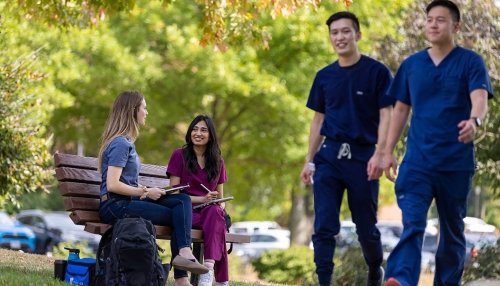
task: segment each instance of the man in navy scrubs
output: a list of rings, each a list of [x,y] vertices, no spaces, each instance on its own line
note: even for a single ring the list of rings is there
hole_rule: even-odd
[[[301,173],[301,180],[307,184],[313,183],[315,216],[313,240],[316,269],[320,285],[330,285],[334,266],[333,257],[336,244],[335,237],[340,231],[339,215],[344,190],[347,189],[347,198],[353,221],[356,225],[359,240],[368,269],[367,285],[383,285],[383,270],[381,266],[383,255],[379,231],[376,226],[376,218],[379,188],[378,179],[382,173],[382,159],[392,106],[394,100],[386,95],[392,77],[387,67],[381,63],[359,52],[357,42],[361,37],[359,22],[356,16],[349,12],[339,12],[332,15],[327,21],[331,43],[338,56],[338,60],[320,70],[316,75],[306,106],[315,111],[310,129],[308,153],[306,157],[306,163]]]
[[[432,46],[407,58],[401,65],[387,94],[397,99],[391,120],[384,159],[385,175],[394,182],[397,164],[393,151],[412,111],[412,117],[407,142],[407,149],[396,180],[395,189],[398,204],[402,211],[404,229],[399,242],[388,258],[386,286],[416,286],[420,275],[421,251],[428,210],[434,198],[439,216],[440,233],[439,244],[436,256],[436,267],[434,285],[460,285],[465,256],[464,218],[466,214],[467,197],[471,189],[471,182],[474,171],[474,149],[473,142],[476,132],[487,113],[487,100],[493,93],[485,64],[479,55],[455,44],[454,37],[459,30],[460,14],[458,7],[451,1],[438,0],[430,3],[426,8],[427,18],[425,25],[425,36]]]

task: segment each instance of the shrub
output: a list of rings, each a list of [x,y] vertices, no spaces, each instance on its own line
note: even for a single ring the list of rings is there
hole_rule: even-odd
[[[313,260],[313,254],[312,250],[304,246],[293,246],[286,250],[274,250],[263,254],[257,259],[252,262],[252,264],[258,273],[259,278],[270,282],[299,285],[316,285],[318,284],[315,273],[315,268]]]
[[[335,267],[334,268],[334,277],[335,285],[366,285],[367,267],[360,247],[358,246],[356,247],[352,247],[347,249],[343,254],[337,255],[334,258]]]
[[[487,245],[482,247],[478,252],[477,257],[473,258],[471,262],[465,267],[462,281],[463,280],[464,284],[468,282],[482,278],[487,279],[491,278],[498,279],[500,278],[500,239],[496,241],[496,245]]]
[[[265,253],[259,258],[252,263],[259,276],[259,278],[270,282],[308,286],[318,284],[313,257],[313,251],[307,247],[299,246],[294,246],[286,250],[276,250]],[[334,259],[335,266],[333,280],[336,285],[366,285],[367,269],[360,247],[352,247],[343,252],[338,249]]]

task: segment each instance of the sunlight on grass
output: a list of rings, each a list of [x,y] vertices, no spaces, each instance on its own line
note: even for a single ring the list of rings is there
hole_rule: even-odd
[[[61,286],[66,284],[53,278],[53,270],[55,258],[42,255],[31,254],[15,251],[3,249],[0,249],[0,285],[5,286]],[[255,282],[237,282],[231,281],[231,285],[238,286],[252,286],[275,285],[280,285],[278,284]],[[169,279],[166,285],[173,285],[172,272],[169,275]]]

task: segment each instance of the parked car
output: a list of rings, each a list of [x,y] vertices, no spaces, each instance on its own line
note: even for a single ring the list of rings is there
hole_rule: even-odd
[[[243,262],[248,262],[257,258],[261,256],[264,252],[273,250],[278,249],[288,249],[290,245],[290,234],[289,230],[283,229],[275,229],[271,230],[268,230],[251,233],[250,243],[244,244],[233,244],[233,251],[236,255],[240,256]]]
[[[336,246],[338,250],[338,253],[342,254],[350,248],[353,247],[358,247],[359,245],[358,237],[356,231],[356,225],[350,220],[345,220],[340,222],[341,225],[339,233],[335,236],[336,242]]]
[[[356,231],[356,225],[350,220],[344,220],[339,223],[341,224],[339,232],[335,237],[336,247],[336,253],[344,254],[349,248],[360,246],[359,243]],[[309,249],[315,249],[312,240],[309,245]]]
[[[0,212],[0,247],[9,249],[20,250],[27,252],[35,252],[35,234],[28,228],[24,226],[19,222],[12,219],[4,212]]]
[[[494,225],[488,224],[483,220],[479,218],[473,217],[466,217],[463,219],[465,226],[465,230],[464,228],[465,233],[496,233],[496,228]],[[438,218],[433,218],[428,220],[427,224],[435,227],[439,227],[439,222]]]
[[[37,239],[36,248],[36,252],[43,254],[51,252],[53,247],[61,242],[78,243],[82,242],[86,243],[91,251],[96,251],[100,240],[100,235],[89,233],[84,230],[84,226],[80,225],[75,225],[66,212],[46,212],[39,210],[23,210],[16,217],[19,221],[30,228],[35,234]]]
[[[435,262],[435,256],[437,251],[439,240],[439,236],[427,232],[424,236],[422,251],[421,270],[427,271],[434,272],[436,267]],[[466,250],[465,263],[466,265],[471,262],[473,258],[477,257],[478,253],[478,248],[472,240],[466,237]]]
[[[381,239],[382,245],[384,252],[391,252],[397,244],[401,235],[403,228],[402,222],[397,221],[378,221],[377,226],[381,234]]]
[[[260,231],[261,232],[269,230],[273,230],[282,229],[280,225],[276,222],[272,221],[243,221],[241,222],[237,222],[233,223],[230,229],[231,234],[232,233],[251,233]]]
[[[381,234],[381,240],[384,251],[384,257],[388,256],[390,251],[394,248],[397,243],[402,232],[403,227],[401,223],[397,221],[380,221],[376,224]],[[343,253],[349,248],[354,247],[358,247],[359,245],[358,237],[356,231],[356,225],[350,220],[342,220],[341,223],[341,227],[339,233],[335,236],[336,240],[336,246],[339,250],[339,253]]]
[[[465,217],[463,220],[465,224],[465,232],[473,232],[490,233],[494,233],[496,232],[496,228],[494,225],[488,224],[486,222],[479,218],[473,217]]]

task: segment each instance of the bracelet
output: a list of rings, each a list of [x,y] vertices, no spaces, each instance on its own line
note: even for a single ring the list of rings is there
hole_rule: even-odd
[[[145,199],[146,198],[147,198],[149,192],[146,186],[141,186],[142,190],[143,190],[143,194],[140,197],[141,200]]]
[[[309,171],[314,172],[316,169],[315,164],[312,162],[308,162],[307,164]]]

